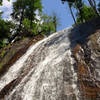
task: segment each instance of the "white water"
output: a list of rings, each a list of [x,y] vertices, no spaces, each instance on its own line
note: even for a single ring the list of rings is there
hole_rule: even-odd
[[[7,94],[6,95],[4,99],[7,100],[73,100],[73,98],[76,100],[78,100],[78,89],[76,84],[77,80],[77,75],[74,70],[73,66],[74,62],[74,60],[71,56],[71,49],[70,45],[69,34],[71,34],[71,28],[69,28],[54,34],[43,40],[39,42],[35,45],[31,46],[23,56],[12,66],[10,68],[6,74],[0,79],[0,90],[1,90],[9,83],[13,80],[20,76],[24,73],[29,70],[28,74],[24,77],[23,78],[20,82],[12,91]]]

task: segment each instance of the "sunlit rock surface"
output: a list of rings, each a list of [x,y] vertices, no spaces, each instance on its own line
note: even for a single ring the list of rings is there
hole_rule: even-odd
[[[99,93],[99,82],[100,78],[99,77],[100,73],[98,72],[98,74],[93,74],[97,72],[100,64],[99,59],[100,55],[96,56],[94,52],[91,48],[93,48],[92,45],[91,41],[87,42],[86,41],[88,36],[89,36],[94,33],[95,28],[92,28],[96,26],[95,25],[91,25],[90,27],[88,23],[82,25],[75,28],[68,28],[58,32],[31,46],[23,56],[18,60],[17,60],[15,64],[11,66],[7,72],[0,78],[0,100],[100,100],[96,97]],[[88,86],[85,86],[83,81],[85,77],[80,78],[82,74],[88,75],[86,74],[90,74],[86,82],[91,82],[92,80],[92,85],[88,83]],[[96,70],[89,73],[89,69],[88,71],[90,61],[93,61],[91,60],[92,58],[94,63],[94,60],[96,64],[92,66],[90,63],[91,66],[90,71],[92,67]],[[91,79],[93,75],[98,75],[95,78],[98,82],[95,84],[93,80]],[[89,93],[94,89],[93,93],[95,94],[92,95],[86,93]],[[93,53],[88,57],[89,54],[87,52],[93,51]],[[100,38],[96,39],[98,44],[100,43],[99,39]],[[90,88],[89,92],[88,92],[87,88]],[[85,34],[83,30],[87,30],[85,32]],[[99,50],[98,53],[99,54],[100,52]],[[94,91],[98,92],[94,93]]]

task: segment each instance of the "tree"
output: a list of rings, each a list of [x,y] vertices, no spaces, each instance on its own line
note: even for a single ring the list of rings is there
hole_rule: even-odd
[[[10,31],[13,26],[11,22],[9,21],[4,21],[4,20],[0,18],[0,48],[1,48],[3,44],[3,40],[5,39],[9,39],[9,38],[11,34],[11,32]]]
[[[84,2],[83,4],[82,0],[77,0],[74,2],[74,6],[77,10],[77,12],[79,15],[81,23],[83,23],[84,22],[82,14],[83,14],[82,7],[83,9]]]
[[[84,4],[82,10],[81,8],[82,12],[82,17],[84,22],[88,21],[95,17],[96,17],[96,15],[92,8]],[[79,14],[81,13],[78,13],[77,16],[77,24],[81,23],[81,19]]]
[[[52,18],[53,23],[55,31],[56,32],[57,31],[57,27],[61,25],[60,24],[59,20],[60,20],[56,13],[54,11],[51,16]]]
[[[54,13],[50,16],[49,16],[46,14],[42,14],[40,19],[41,19],[39,24],[37,26],[38,34],[50,35],[51,34],[57,31],[57,27],[60,25],[59,22],[59,18],[58,18],[56,13]]]
[[[14,26],[14,25],[11,21],[7,21],[6,19],[6,21],[1,18],[3,17],[1,17],[3,13],[4,12],[0,11],[0,48],[4,46],[5,44],[3,42],[6,38],[9,42],[9,39],[11,35],[11,30]],[[2,7],[2,4],[3,0],[0,0],[0,4]],[[11,0],[7,0],[9,1]]]
[[[96,14],[98,17],[99,15],[96,8],[96,4],[95,0],[88,0],[89,3],[93,10]]]
[[[88,0],[91,6],[92,7],[85,6],[83,0],[61,0],[64,4],[64,2],[68,2],[68,5],[73,19],[75,24],[78,23],[82,23],[88,20],[87,19],[89,20],[90,19],[91,19],[92,16],[92,18],[97,16],[98,15],[99,15],[96,9],[96,4],[95,0]],[[77,22],[76,22],[73,12],[71,8],[72,8],[72,5],[77,11],[76,16],[77,16],[76,20],[77,18]],[[89,13],[89,11],[90,11],[90,12]],[[89,17],[90,15],[90,18]]]
[[[24,32],[22,31],[25,29],[22,29],[26,27],[22,24],[26,21],[30,22],[27,24],[30,24],[30,27],[28,28],[31,28],[26,31],[30,30],[31,33],[35,27],[34,27],[36,23],[37,18],[36,17],[36,11],[42,11],[42,7],[41,0],[16,0],[13,4],[13,11],[12,16],[15,21],[16,21],[19,26],[17,34],[20,33],[20,34]],[[25,20],[26,19],[28,20]]]
[[[75,18],[72,10],[71,8],[73,5],[75,9],[76,8],[78,12],[79,14],[80,12],[79,16],[80,15],[81,22],[83,22],[82,14],[82,10],[83,4],[82,0],[62,0],[63,3],[67,1],[68,3],[69,8],[73,19],[75,24],[76,24]]]
[[[53,22],[52,17],[45,14],[43,14],[41,18],[42,22],[43,23],[39,26],[41,26],[41,30],[40,33],[43,34],[49,35],[50,34],[54,32],[55,32],[55,28]]]
[[[75,24],[76,24],[76,22],[72,9],[72,5],[73,3],[72,2],[68,2],[68,4],[70,11],[71,14]]]
[[[29,19],[25,18],[23,21],[23,26],[22,33],[23,31],[22,35],[25,36],[33,36],[39,34],[38,32],[38,28],[39,26],[38,22],[34,23],[32,23],[32,27],[34,28],[30,28],[30,23],[31,23]]]
[[[26,5],[26,0],[16,0],[13,4],[13,13],[11,14],[13,19],[18,23],[16,24],[19,24],[18,30],[20,33],[20,31],[22,27],[22,23],[25,17],[25,13]]]

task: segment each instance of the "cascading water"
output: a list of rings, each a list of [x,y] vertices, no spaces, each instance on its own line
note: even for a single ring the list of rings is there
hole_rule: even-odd
[[[8,72],[5,73],[0,79],[0,91],[4,92],[3,88],[7,88],[8,85],[12,85],[10,87],[5,94],[0,93],[2,95],[0,100],[79,100],[79,92],[77,86],[77,74],[75,73],[73,64],[75,63],[74,59],[72,58],[71,47],[70,48],[71,44],[69,37],[71,36],[72,32],[71,33],[72,28],[69,28],[62,31],[58,32],[39,42],[35,45],[31,46],[27,51],[14,65],[9,68]],[[74,39],[73,41],[73,45],[75,43]]]

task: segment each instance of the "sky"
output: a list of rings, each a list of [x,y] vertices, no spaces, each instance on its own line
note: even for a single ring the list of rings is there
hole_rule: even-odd
[[[61,0],[42,0],[41,3],[42,1],[43,8],[43,12],[48,14],[49,15],[53,15],[51,14],[56,13],[59,19],[59,23],[62,24],[57,28],[58,32],[59,30],[63,30],[65,28],[70,27],[73,23],[74,25],[74,22],[71,16],[67,3],[63,4],[62,4]],[[3,0],[3,5],[4,6],[0,7],[0,10],[3,10],[4,12],[3,16],[1,16],[5,19],[6,19],[10,20],[11,18],[10,13],[11,15],[12,9],[12,2],[16,0],[10,0],[10,2],[6,1],[8,0]]]

